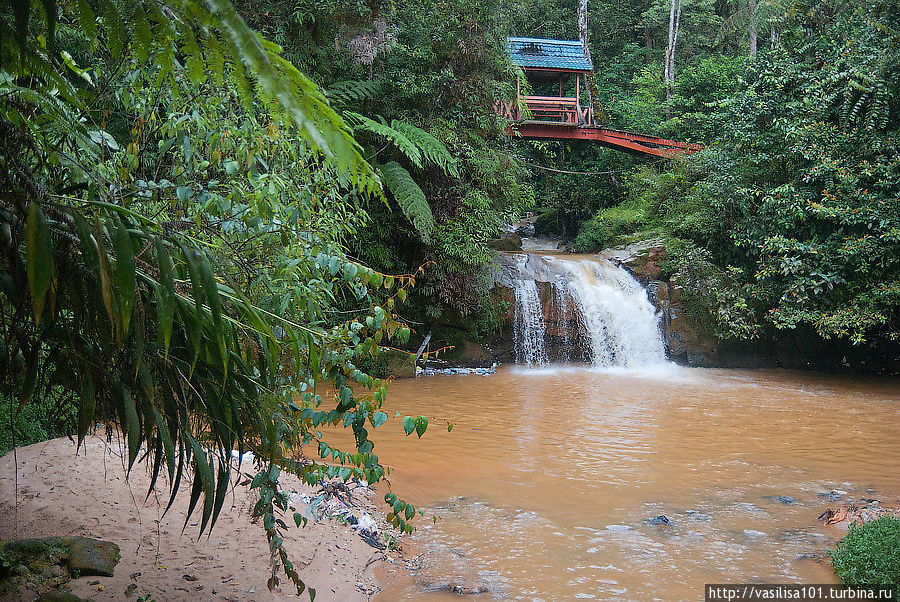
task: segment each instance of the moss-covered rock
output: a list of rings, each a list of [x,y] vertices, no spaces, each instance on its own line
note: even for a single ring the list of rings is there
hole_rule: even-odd
[[[90,575],[112,577],[116,566],[120,559],[120,551],[117,544],[92,538],[80,537],[75,537],[69,548],[68,564],[71,571],[75,571],[84,576]]]
[[[415,355],[410,353],[390,350],[384,350],[379,355],[379,360],[383,365],[388,376],[393,376],[397,378],[410,378],[415,377],[416,373]]]
[[[522,251],[522,242],[520,237],[514,233],[506,233],[499,238],[487,240],[487,245],[491,248],[499,251],[512,252]]]
[[[111,577],[120,558],[119,547],[113,543],[87,537],[58,536],[0,542],[0,554],[2,558],[0,577],[0,592],[15,592],[28,589],[39,589],[60,587],[74,577],[93,575]]]

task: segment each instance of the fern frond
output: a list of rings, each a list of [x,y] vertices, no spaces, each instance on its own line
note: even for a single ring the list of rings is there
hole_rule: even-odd
[[[455,177],[459,175],[455,159],[443,143],[427,131],[407,122],[395,120],[390,125],[396,130],[402,133],[419,148],[424,158],[441,169],[447,174]]]
[[[418,146],[412,141],[401,131],[389,125],[374,120],[357,113],[348,111],[344,113],[348,121],[355,129],[369,132],[385,138],[396,146],[416,167],[421,169],[423,167],[422,158],[422,154]]]
[[[392,161],[380,166],[380,172],[383,183],[392,194],[403,213],[419,233],[423,241],[428,242],[434,227],[434,218],[424,193],[406,169],[396,162]]]
[[[376,96],[380,88],[377,82],[369,80],[347,80],[335,82],[325,90],[326,96],[333,106],[341,107],[352,103],[370,99]]]

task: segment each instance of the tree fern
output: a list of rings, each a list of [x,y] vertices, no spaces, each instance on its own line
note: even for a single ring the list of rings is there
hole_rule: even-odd
[[[348,111],[343,114],[347,117],[349,123],[357,129],[370,132],[384,138],[395,146],[399,150],[418,168],[423,168],[422,158],[422,154],[418,146],[412,141],[401,131],[390,125],[369,118],[358,113]]]
[[[380,174],[387,189],[391,192],[402,211],[419,233],[424,241],[429,242],[434,225],[434,220],[431,209],[423,192],[407,170],[394,160],[380,166]]]
[[[324,91],[332,105],[339,107],[370,99],[376,96],[380,88],[378,82],[369,80],[348,80],[335,82]]]
[[[428,132],[407,122],[393,120],[391,126],[396,130],[402,133],[418,147],[425,159],[442,169],[446,174],[458,177],[458,172],[455,159],[443,143]]]

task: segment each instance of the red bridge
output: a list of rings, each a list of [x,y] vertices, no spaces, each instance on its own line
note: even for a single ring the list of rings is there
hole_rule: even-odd
[[[512,62],[523,69],[532,92],[539,92],[545,95],[522,94],[522,81],[517,81],[517,96],[515,100],[495,103],[495,111],[510,121],[508,133],[526,138],[545,138],[561,140],[590,140],[607,147],[633,153],[669,158],[679,154],[689,154],[702,149],[702,145],[675,141],[658,137],[610,129],[595,124],[587,78],[593,68],[581,42],[576,41],[510,37],[508,41],[508,51]],[[588,101],[584,107],[581,102],[582,92],[587,93]]]

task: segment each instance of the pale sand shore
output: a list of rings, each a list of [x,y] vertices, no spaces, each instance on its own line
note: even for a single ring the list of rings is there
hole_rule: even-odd
[[[74,535],[93,537],[119,544],[122,557],[113,577],[84,577],[68,582],[71,593],[95,600],[125,600],[128,586],[134,584],[129,600],[148,593],[156,600],[308,600],[306,594],[297,599],[295,588],[281,575],[281,587],[273,593],[266,588],[269,571],[269,553],[261,522],[250,523],[249,513],[257,493],[240,486],[230,493],[211,535],[198,538],[198,509],[182,535],[190,484],[183,479],[181,492],[168,514],[160,520],[167,501],[167,483],[161,475],[157,494],[144,501],[149,482],[146,466],[136,465],[127,481],[119,447],[115,440],[109,446],[101,437],[89,437],[77,456],[74,443],[63,437],[18,449],[18,508],[16,504],[15,466],[12,452],[0,459],[0,539]],[[373,570],[384,555],[367,544],[348,526],[326,520],[286,531],[285,546],[305,582],[317,590],[316,600],[365,601],[380,589]],[[287,474],[281,478],[285,487],[310,492]]]

